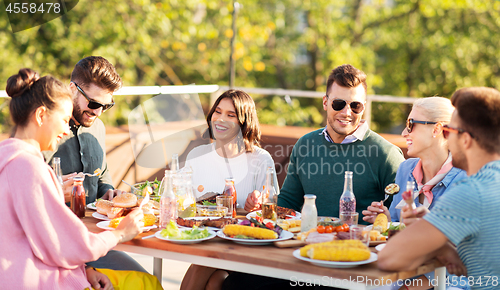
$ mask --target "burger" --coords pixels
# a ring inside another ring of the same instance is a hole
[[[110,211],[113,206],[113,202],[107,200],[103,200],[101,199],[97,201],[95,205],[96,205],[97,212],[100,214],[105,215],[107,216],[109,211]]]
[[[137,196],[131,193],[123,193],[123,194],[116,196],[112,201],[113,206],[110,209],[107,214],[108,218],[113,219],[122,216],[124,216],[130,212],[132,208],[137,206]]]

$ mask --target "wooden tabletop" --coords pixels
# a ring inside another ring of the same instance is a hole
[[[142,233],[132,240],[123,244],[151,250],[162,251],[192,255],[202,258],[204,257],[220,259],[221,263],[225,261],[240,262],[252,265],[297,272],[319,276],[324,276],[333,277],[339,279],[354,279],[357,277],[364,277],[364,279],[377,279],[385,281],[389,279],[394,282],[399,279],[404,279],[432,271],[441,266],[437,261],[432,261],[427,263],[412,271],[398,272],[390,272],[379,270],[376,262],[359,266],[352,268],[330,268],[320,267],[293,257],[292,253],[297,248],[278,248],[273,245],[251,246],[237,244],[233,242],[216,237],[210,240],[195,244],[187,245],[176,244],[154,238],[147,239],[143,240],[142,237],[153,234],[158,229]],[[93,210],[87,210],[86,215],[82,220],[91,232],[101,232],[102,230],[95,225],[99,221],[91,216]],[[371,248],[372,252],[376,252],[375,248]]]

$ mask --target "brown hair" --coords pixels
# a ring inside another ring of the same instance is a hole
[[[206,138],[210,137],[211,139],[215,139],[213,135],[211,122],[212,116],[222,99],[226,98],[231,99],[235,108],[237,117],[241,130],[246,152],[253,152],[254,150],[253,146],[257,146],[260,147],[260,143],[261,133],[254,101],[246,92],[239,90],[229,90],[225,92],[217,99],[207,115],[207,123],[209,127],[203,135]]]
[[[469,88],[463,88],[456,91],[451,98],[452,103],[455,107],[460,120],[460,128],[468,132],[477,142],[481,147],[489,153],[500,153],[500,92],[494,88],[480,87],[473,87]]]
[[[328,78],[327,82],[326,95],[328,96],[329,91],[334,82],[343,87],[351,88],[362,84],[365,90],[365,94],[367,92],[367,88],[366,79],[367,78],[366,74],[362,71],[349,64],[344,64],[333,69]]]
[[[90,56],[80,60],[75,66],[71,75],[71,81],[73,81],[80,86],[87,87],[91,84],[93,84],[112,93],[118,90],[122,85],[122,80],[112,64],[104,58],[99,56]]]
[[[45,76],[41,78],[37,72],[27,68],[22,68],[16,75],[12,75],[7,81],[6,92],[11,98],[9,106],[11,117],[15,125],[14,132],[18,126],[22,127],[27,125],[30,116],[39,106],[45,106],[49,112],[56,108],[58,103],[62,99],[66,98],[71,100],[71,93],[68,87],[52,76]]]

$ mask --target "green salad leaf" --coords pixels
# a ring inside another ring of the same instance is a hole
[[[172,239],[187,240],[192,240],[207,238],[210,234],[206,228],[201,229],[194,225],[192,229],[182,230],[182,232],[172,220],[171,220],[165,229],[162,230],[160,234],[164,237]]]

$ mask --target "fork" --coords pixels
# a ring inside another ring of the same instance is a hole
[[[98,176],[100,175],[100,172],[97,172],[92,174],[88,173],[80,173],[83,175],[91,177]]]

